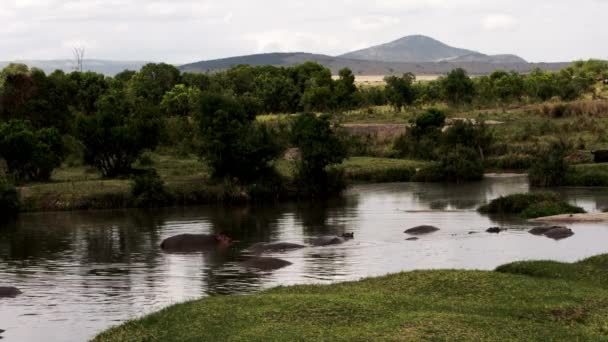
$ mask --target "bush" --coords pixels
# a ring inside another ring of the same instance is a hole
[[[9,218],[17,214],[19,210],[20,205],[19,201],[19,197],[17,189],[12,185],[0,179],[0,222],[4,219]]]
[[[482,180],[484,175],[484,166],[477,151],[473,149],[459,145],[452,148],[444,147],[439,154],[440,158],[438,162],[428,167],[421,169],[414,178],[415,181],[424,182],[453,182],[460,183],[470,181],[475,181]]]
[[[440,145],[441,129],[445,123],[445,114],[439,109],[431,108],[420,114],[413,120],[410,128],[402,135],[395,140],[393,147],[398,156],[427,160],[435,159],[436,155],[435,151]]]
[[[489,214],[518,214],[525,218],[533,218],[563,214],[576,213],[584,213],[583,209],[571,205],[562,199],[557,193],[549,192],[532,192],[534,193],[516,194],[498,198],[483,206],[478,209],[479,212]]]
[[[134,177],[131,186],[131,194],[133,198],[135,206],[140,207],[156,207],[165,205],[170,202],[170,197],[165,188],[163,181],[156,171],[152,169]]]
[[[0,125],[0,157],[6,160],[8,171],[18,180],[48,180],[53,170],[60,165],[64,157],[64,148],[62,139],[58,130],[54,128],[44,128],[39,130],[35,130],[31,128],[28,122],[24,121],[13,120]]]
[[[531,185],[542,187],[559,186],[564,184],[568,172],[569,166],[565,158],[568,156],[569,148],[566,143],[561,141],[551,143],[549,147],[543,149],[537,157],[536,161],[529,170],[529,177]]]

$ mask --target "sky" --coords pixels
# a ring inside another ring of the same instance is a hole
[[[407,35],[418,34],[427,35],[453,46],[489,54],[512,53],[534,62],[550,62],[594,58],[608,59],[608,0],[370,0],[225,0],[0,0],[0,60],[72,58],[73,47],[84,47],[86,58],[164,62],[179,64],[211,59],[266,52],[308,52],[336,55],[394,40]]]

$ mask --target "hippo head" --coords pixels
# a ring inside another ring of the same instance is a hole
[[[343,233],[341,236],[342,238],[347,239],[354,239],[354,233],[350,232],[352,233]]]

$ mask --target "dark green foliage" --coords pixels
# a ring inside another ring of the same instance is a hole
[[[365,107],[368,106],[380,106],[388,104],[388,99],[387,101],[386,92],[382,88],[374,86],[369,87],[364,87],[359,89],[359,94],[360,100],[361,105]]]
[[[458,106],[471,103],[475,94],[475,88],[473,82],[464,69],[459,68],[453,70],[445,77],[440,80],[443,96],[444,99],[451,104]]]
[[[165,93],[160,104],[162,111],[169,116],[175,115],[180,116],[193,116],[198,108],[198,100],[200,99],[201,93],[199,89],[194,87],[188,87],[182,84],[178,84],[170,90]]]
[[[8,167],[8,171],[18,180],[48,180],[54,168],[58,167],[61,163],[64,157],[64,149],[62,140],[58,130],[54,128],[45,128],[37,130],[31,128],[29,122],[14,120],[4,123],[0,123],[0,157],[6,161]]]
[[[402,76],[403,77],[389,76],[385,78],[386,85],[385,90],[387,100],[389,104],[399,111],[404,107],[411,105],[415,99],[415,92],[413,86],[416,77],[412,73],[407,73]]]
[[[440,145],[441,130],[445,122],[445,114],[441,111],[435,108],[431,108],[420,114],[413,120],[412,124],[405,133],[397,138],[394,144],[394,148],[397,152],[399,156],[425,160],[435,159],[435,151]]]
[[[293,123],[291,136],[292,144],[300,150],[300,158],[297,163],[296,179],[300,192],[306,196],[317,197],[331,195],[340,192],[344,187],[344,175],[341,169],[328,169],[329,166],[341,163],[346,156],[347,148],[332,128],[328,116],[324,115],[318,117],[310,112],[298,116]]]
[[[163,63],[156,64],[151,63],[143,66],[140,71],[133,75],[129,82],[129,86],[133,94],[138,97],[141,97],[149,101],[153,104],[158,105],[162,101],[164,94],[180,82],[180,70],[173,66]]]
[[[282,149],[277,142],[274,132],[267,126],[252,122],[254,118],[247,114],[241,104],[233,98],[225,95],[207,93],[202,96],[200,103],[200,111],[198,117],[199,130],[201,139],[201,155],[211,168],[215,177],[234,177],[246,181],[253,181],[272,168],[272,162],[280,153]]]
[[[535,161],[529,171],[529,177],[531,185],[543,187],[556,186],[564,185],[569,166],[565,159],[570,149],[567,143],[561,141],[552,142],[548,147],[543,149],[539,152]]]
[[[134,176],[131,186],[131,193],[135,206],[140,207],[158,207],[170,203],[170,196],[166,190],[164,184],[164,182],[154,169],[150,169],[138,175]]]
[[[162,127],[162,122],[159,118],[156,107],[143,100],[130,98],[121,90],[113,90],[101,98],[98,103],[98,112],[89,116],[80,116],[76,123],[77,136],[83,142],[85,149],[85,162],[99,169],[103,176],[108,177],[124,176],[129,174],[133,163],[145,149],[154,149],[158,144]]]
[[[443,146],[452,146],[461,145],[476,150],[482,160],[486,158],[484,152],[491,146],[494,139],[493,134],[485,124],[483,121],[478,124],[476,124],[470,121],[456,121],[453,125],[448,128],[441,136]]]
[[[131,79],[137,72],[132,70],[125,70],[115,75],[114,78],[116,80],[123,84],[124,84],[128,83]]]
[[[354,107],[359,104],[360,100],[357,93],[358,90],[355,84],[355,77],[350,69],[345,68],[339,71],[339,79],[334,82],[334,103],[337,109],[342,110],[350,109]]]
[[[19,197],[17,189],[15,187],[4,180],[0,179],[0,223],[6,219],[10,217],[14,216],[18,213],[19,209]]]
[[[483,179],[484,173],[484,168],[480,157],[477,151],[471,148],[460,145],[456,145],[452,147],[443,147],[439,152],[439,161],[431,166],[421,169],[416,175],[414,179],[420,182],[451,182],[460,183],[470,181],[478,181]]]
[[[571,205],[562,199],[559,194],[551,192],[534,192],[523,194],[516,194],[496,199],[478,209],[481,213],[492,214],[518,214],[525,218],[532,218],[572,213],[584,213],[583,209]]]
[[[73,88],[73,104],[77,112],[87,114],[93,114],[96,110],[96,103],[100,98],[109,88],[109,83],[104,75],[91,72],[74,72],[67,75]]]

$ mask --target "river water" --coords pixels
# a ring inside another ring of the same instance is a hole
[[[531,259],[548,259],[571,262],[594,255],[608,252],[608,226],[604,224],[573,224],[575,236],[559,242],[527,233],[531,225],[516,217],[487,217],[474,211],[478,206],[501,195],[529,191],[525,176],[503,177],[496,176],[479,183],[459,185],[419,184],[415,183],[354,186],[342,199],[324,203],[306,204],[287,204],[270,207],[245,208],[199,207],[145,211],[135,210],[23,214],[16,222],[0,228],[0,286],[16,286],[24,292],[20,297],[0,300],[0,329],[7,330],[2,335],[6,341],[84,341],[106,328],[160,309],[168,305],[208,295],[245,294],[280,285],[339,282],[409,270],[454,268],[490,270],[507,262]],[[338,234],[354,231],[355,239],[335,247],[311,247],[296,251],[270,255],[290,261],[294,265],[272,272],[256,272],[240,266],[244,248],[256,242],[285,241],[305,244],[317,236]],[[181,233],[212,233],[226,232],[241,241],[228,250],[184,255],[166,254],[160,251],[159,244],[164,238]],[[592,212],[608,208],[608,189],[559,189],[572,202]],[[406,241],[405,229],[424,224],[437,226],[442,230],[416,241]],[[511,228],[499,235],[484,233],[491,226]]]

